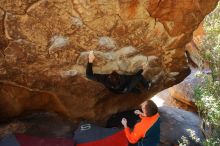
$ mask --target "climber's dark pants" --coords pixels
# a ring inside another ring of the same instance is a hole
[[[92,68],[93,63],[88,63],[87,66],[86,70],[86,74],[87,78],[91,79],[92,80],[96,80],[94,81],[100,82],[105,85],[105,87],[109,89],[111,91],[115,93],[124,93],[129,92],[140,93],[140,91],[137,87],[137,84],[141,83],[144,87],[148,89],[150,81],[145,80],[142,74],[143,70],[139,70],[136,74],[132,75],[118,75],[120,78],[120,80],[118,84],[117,85],[113,85],[110,80],[109,78],[109,74],[94,74]]]
[[[146,82],[142,74],[137,74],[135,75],[128,80],[129,82],[125,88],[125,91],[130,92],[132,92],[137,93],[141,91],[137,88],[137,86],[138,84],[145,81]],[[144,85],[148,87],[148,84],[144,84]]]

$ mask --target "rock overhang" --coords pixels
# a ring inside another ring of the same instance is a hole
[[[191,40],[193,31],[195,30],[203,19],[216,5],[219,0],[210,0],[205,2],[189,0],[188,1],[158,0],[118,0],[110,1],[100,0],[94,1],[64,0],[60,1],[56,0],[38,0],[28,1],[28,0],[17,3],[2,1],[0,2],[1,6],[0,41],[2,45],[0,55],[0,79],[3,80],[1,84],[1,105],[11,105],[1,110],[9,112],[7,116],[0,115],[3,117],[11,117],[20,115],[24,112],[32,109],[58,112],[74,120],[75,119],[85,118],[96,121],[101,121],[107,118],[110,114],[133,108],[146,99],[152,96],[162,90],[178,83],[184,79],[190,72],[185,54],[185,45]],[[96,57],[94,68],[95,72],[100,73],[109,73],[113,70],[117,70],[121,74],[133,74],[143,62],[146,63],[144,74],[145,78],[153,80],[153,85],[151,89],[139,95],[130,93],[128,94],[116,95],[110,92],[100,84],[85,78],[85,68],[87,61],[87,55],[90,50],[94,50]],[[32,103],[37,96],[27,96],[25,91],[32,94],[36,90],[48,93],[42,100],[38,101],[43,103],[39,107],[33,108],[36,104]],[[11,114],[7,109],[15,109]],[[12,94],[6,94],[6,91]],[[12,86],[10,82],[14,82]]]

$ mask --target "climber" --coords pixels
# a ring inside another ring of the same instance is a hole
[[[115,93],[123,93],[130,92],[137,93],[141,93],[140,89],[138,88],[137,87],[138,83],[142,83],[143,87],[148,89],[150,88],[151,82],[144,79],[143,75],[141,74],[143,71],[143,69],[139,70],[136,74],[132,75],[121,75],[114,71],[110,74],[94,74],[92,68],[93,62],[95,58],[93,51],[90,51],[88,59],[89,59],[86,70],[86,74],[87,78],[100,82],[105,85],[106,88]]]
[[[160,139],[160,117],[158,112],[158,108],[155,103],[151,100],[148,100],[141,104],[142,113],[140,110],[136,110],[135,113],[136,114],[140,116],[141,121],[135,124],[134,128],[132,132],[129,127],[127,125],[127,119],[125,118],[123,118],[121,122],[124,127],[124,130],[127,138],[130,143],[135,144],[138,146],[155,146],[159,143]]]

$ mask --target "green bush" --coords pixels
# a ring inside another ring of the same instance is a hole
[[[204,122],[203,130],[205,134],[206,138],[206,140],[202,143],[206,146],[219,146],[220,144],[220,139],[219,141],[220,133],[220,1],[216,9],[206,17],[204,21],[205,35],[202,39],[201,45],[199,46],[204,62],[208,63],[210,68],[211,72],[209,75],[202,73],[198,75],[202,78],[203,78],[204,83],[200,86],[195,88],[194,91],[196,99],[196,104],[198,108],[199,111],[198,111]]]

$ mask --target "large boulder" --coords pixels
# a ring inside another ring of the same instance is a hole
[[[195,102],[196,102],[194,90],[198,87],[203,86],[201,85],[205,82],[204,78],[203,78],[198,75],[202,73],[200,72],[206,73],[210,73],[210,70],[200,70],[192,67],[190,75],[189,75],[181,82],[180,83],[160,92],[154,96],[153,96],[152,100],[159,106],[164,106],[162,105],[173,107],[175,107],[189,111],[196,112],[198,110]]]
[[[189,0],[185,1],[179,0],[96,0],[18,0],[14,1],[0,0],[0,74],[1,86],[0,90],[1,118],[8,118],[35,111],[52,111],[60,113],[72,119],[79,119],[83,118],[95,121],[101,121],[108,118],[110,114],[133,108],[149,97],[164,89],[176,84],[183,80],[190,73],[185,54],[185,45],[191,40],[193,32],[198,26],[205,16],[213,10],[219,0],[209,0],[205,1],[195,0]],[[85,66],[87,62],[87,56],[89,50],[94,50],[97,59],[95,60],[94,67],[95,72],[100,73],[110,73],[113,69],[122,74],[132,74],[137,71],[140,66],[143,62],[147,63],[144,70],[144,77],[152,80],[153,84],[152,88],[148,91],[143,91],[142,94],[126,94],[116,95],[111,93],[100,84],[85,78]]]
[[[201,123],[201,119],[194,113],[188,112],[180,109],[168,107],[160,107],[159,110],[160,110],[161,120],[161,136],[160,145],[163,146],[179,145],[179,142],[183,142],[183,139],[187,139],[189,144],[187,145],[192,146],[199,146],[201,145],[200,141],[204,140],[204,136],[200,128]]]
[[[151,99],[152,100],[155,102],[158,107],[164,106],[173,107],[181,109],[188,111],[197,113],[198,110],[194,102],[194,98],[190,99],[187,95],[187,98],[184,101],[179,99],[180,98],[184,96],[173,96],[176,95],[185,95],[187,94],[185,93],[189,93],[188,91],[186,92],[185,90],[183,91],[179,90],[182,89],[179,85],[178,83],[177,85],[179,88],[174,87],[176,86],[176,85],[174,86],[164,90],[153,96]],[[194,94],[193,93],[193,91],[190,91],[190,93]],[[180,85],[182,83],[181,81]],[[177,92],[177,94],[174,93]],[[193,96],[192,94],[191,96]],[[171,94],[172,93],[174,94]]]
[[[201,86],[204,81],[203,78],[197,76],[197,75],[199,72],[199,70],[193,69],[190,75],[185,78],[182,82],[168,89],[171,97],[191,107],[195,109],[197,109],[196,105],[195,104],[195,97],[194,92],[195,88]]]

